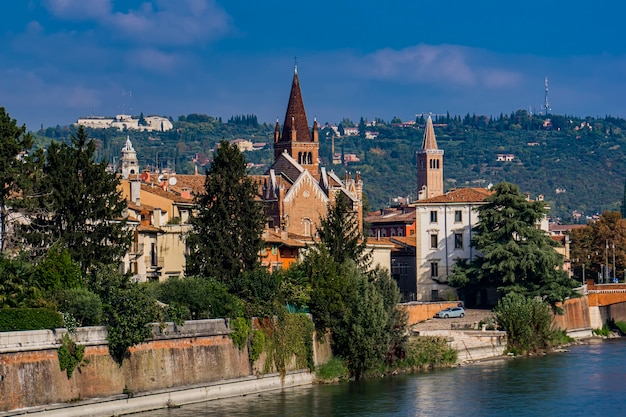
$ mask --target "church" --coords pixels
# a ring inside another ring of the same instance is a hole
[[[286,267],[297,258],[297,249],[314,240],[320,217],[326,216],[328,204],[333,204],[339,194],[345,195],[352,204],[352,209],[357,215],[360,232],[363,224],[363,182],[358,172],[353,176],[347,174],[342,180],[332,170],[328,171],[319,162],[319,127],[316,120],[309,126],[301,91],[297,68],[295,66],[293,79],[282,130],[278,120],[275,125],[273,146],[274,150],[274,162],[265,174],[254,178],[259,187],[259,196],[268,208],[268,223],[264,234],[266,242],[270,242],[268,256],[262,260],[271,270]]]
[[[352,203],[352,209],[357,215],[360,231],[363,223],[363,181],[358,173],[340,178],[332,170],[328,171],[319,163],[319,128],[316,120],[309,128],[296,66],[282,129],[277,120],[274,133],[274,162],[263,175],[251,176],[258,189],[257,199],[266,205],[268,217],[263,236],[266,246],[259,256],[262,264],[272,271],[288,267],[296,261],[304,248],[315,240],[320,218],[326,215],[328,206],[334,202],[341,193]],[[189,221],[194,211],[194,195],[204,191],[204,176],[146,172],[139,170],[136,153],[129,138],[126,139],[117,171],[121,178],[120,189],[128,204],[128,222],[134,229],[134,243],[124,260],[125,272],[131,272],[137,281],[162,280],[172,277],[181,277],[185,275],[185,236],[191,226]],[[389,247],[374,247],[374,264],[388,265]]]

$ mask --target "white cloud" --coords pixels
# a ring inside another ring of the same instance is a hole
[[[46,0],[45,5],[54,16],[64,19],[71,20],[96,20],[105,19],[110,15],[112,8],[111,0]]]
[[[421,44],[399,50],[387,48],[377,51],[364,57],[361,64],[367,77],[409,83],[421,83],[444,82],[466,87],[475,86],[483,86],[493,88],[509,87],[518,83],[521,77],[517,72],[492,66],[480,59],[485,52],[469,48],[453,45],[433,45]]]
[[[53,15],[60,19],[90,21],[97,23],[99,28],[106,31],[106,36],[120,38],[131,44],[139,44],[159,46],[170,46],[193,45],[215,39],[231,31],[231,20],[227,13],[212,0],[179,0],[175,2],[163,0],[154,0],[143,2],[138,9],[128,9],[120,11],[114,11],[111,0],[46,0],[46,6]]]

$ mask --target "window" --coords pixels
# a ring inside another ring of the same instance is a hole
[[[430,222],[432,223],[436,223],[437,221],[437,211],[430,211]]]
[[[303,218],[304,232],[304,236],[311,236],[311,220],[307,218],[305,218],[304,220]]]
[[[430,246],[432,249],[436,249],[438,246],[438,235],[436,234],[431,234],[430,239],[431,241]]]
[[[454,236],[454,245],[455,249],[463,249],[463,234],[461,233],[455,233]]]
[[[455,216],[454,220],[457,224],[458,223],[462,222],[462,211],[460,210],[456,210],[455,212]]]
[[[438,277],[438,263],[436,262],[431,262],[430,266],[431,270],[431,277],[434,278]]]
[[[158,265],[157,252],[156,247],[156,243],[152,242],[154,243],[151,243],[150,258],[150,265],[154,267]]]

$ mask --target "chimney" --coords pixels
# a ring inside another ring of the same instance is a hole
[[[162,223],[161,223],[163,219],[162,210],[159,208],[154,208],[153,213],[153,225],[157,227],[163,226],[162,225]]]
[[[130,183],[130,196],[131,202],[137,205],[140,205],[140,200],[141,180],[139,179],[133,179],[129,181]]]
[[[180,196],[181,198],[190,199],[192,198],[191,194],[191,190],[192,189],[184,187],[186,188],[182,188],[180,192]]]

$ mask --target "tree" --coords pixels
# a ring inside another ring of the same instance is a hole
[[[474,235],[471,245],[482,254],[471,261],[458,263],[450,280],[451,285],[462,287],[469,293],[487,287],[496,287],[501,296],[512,291],[528,297],[541,297],[555,309],[557,303],[577,294],[572,289],[577,285],[562,268],[564,258],[554,250],[555,244],[546,233],[536,226],[547,213],[544,203],[540,201],[530,201],[520,193],[518,187],[512,184],[504,182],[494,186],[494,193],[486,199],[487,204],[478,207],[479,221],[473,231]]]
[[[145,119],[143,112],[141,112],[138,119],[138,125],[141,126],[147,126],[148,124],[146,120]]]
[[[11,213],[15,211],[18,202],[15,197],[19,196],[21,191],[20,183],[27,179],[29,171],[32,167],[27,153],[33,145],[33,138],[26,130],[26,125],[18,126],[17,121],[9,116],[4,107],[0,107],[0,168],[0,212],[0,251],[4,252],[10,245],[9,233],[10,235],[9,225]]]
[[[189,251],[187,258],[187,274],[208,277],[214,277],[223,282],[227,282],[244,271],[251,271],[259,266],[259,252],[263,246],[262,233],[266,219],[262,203],[256,200],[257,190],[256,186],[250,177],[246,175],[246,161],[237,146],[226,141],[221,141],[213,161],[206,173],[204,192],[196,196],[198,214],[191,220],[192,228],[187,240]]]
[[[94,162],[95,142],[89,139],[82,125],[72,137],[71,144],[52,142],[47,151],[41,180],[37,187],[39,191],[37,201],[38,212],[33,215],[31,223],[23,230],[24,236],[35,252],[45,252],[54,245],[67,248],[73,261],[78,263],[83,274],[98,264],[116,264],[128,250],[131,240],[131,232],[126,225],[126,221],[122,219],[126,204],[118,188],[120,179],[114,174],[106,171],[107,164],[104,160],[98,163]]]
[[[369,265],[369,261],[371,257],[371,253],[367,252],[367,239],[359,230],[358,216],[349,197],[342,193],[338,193],[336,198],[334,204],[329,204],[326,217],[320,217],[320,226],[318,230],[320,241],[319,245],[324,246],[328,252],[339,265],[348,260],[352,260],[364,269]]]
[[[601,275],[604,270],[603,266],[609,265],[607,272],[612,271],[615,277],[623,276],[626,265],[626,219],[622,218],[619,212],[613,211],[605,211],[597,220],[582,228],[573,230],[571,236],[571,258],[575,264],[584,265],[585,270],[591,273],[590,277]]]
[[[620,208],[620,211],[622,215],[622,219],[626,219],[626,181],[624,181],[624,195],[622,198],[622,204]]]

